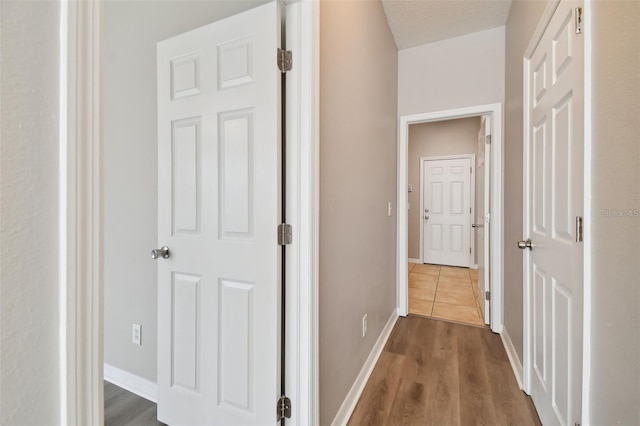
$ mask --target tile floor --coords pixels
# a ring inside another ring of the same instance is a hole
[[[477,297],[477,270],[465,268],[425,264],[417,264],[409,263],[409,313],[424,316],[483,326],[485,325],[482,316]]]

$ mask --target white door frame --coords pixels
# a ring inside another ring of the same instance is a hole
[[[461,154],[459,155],[452,155],[421,157],[420,160],[420,228],[419,226],[420,238],[419,257],[420,263],[424,263],[424,226],[423,213],[425,208],[424,203],[424,170],[426,161],[440,160],[469,159],[471,162],[471,166],[472,170],[471,174],[471,178],[475,183],[475,160],[476,154]],[[470,183],[470,193],[471,211],[469,219],[469,223],[472,224],[475,217],[475,186]],[[470,237],[470,243],[471,251],[469,255],[469,264],[471,268],[474,264],[475,248],[474,238]],[[475,229],[470,226],[469,229]]]
[[[587,30],[583,33],[584,41],[584,162],[584,233],[592,236],[591,225],[592,221],[591,182],[591,157],[592,147],[591,110],[592,88],[591,84],[592,62],[592,34],[591,15],[592,0],[584,0],[584,26]],[[591,341],[591,290],[592,286],[591,261],[591,240],[585,237],[583,248],[584,253],[583,268],[583,349],[582,372],[582,424],[590,424],[590,381],[591,359],[590,353]],[[523,390],[531,395],[533,359],[531,305],[528,260],[529,253],[526,249],[523,260]],[[529,104],[531,94],[528,79],[533,54],[560,3],[560,0],[550,0],[547,5],[525,52],[523,58],[523,76],[524,106]],[[530,124],[530,119],[525,106],[523,110],[523,223],[523,236],[527,235],[530,226],[529,203],[530,174],[528,153],[531,145],[528,129]]]
[[[397,158],[397,203],[399,212],[397,226],[396,267],[396,291],[398,315],[405,317],[408,313],[408,219],[406,212],[408,205],[408,147],[409,125],[428,122],[432,122],[491,114],[492,118],[491,127],[492,140],[491,159],[492,168],[491,173],[491,251],[492,255],[490,260],[492,274],[491,281],[491,330],[497,333],[502,332],[503,320],[503,204],[503,172],[504,168],[502,130],[502,103],[483,105],[404,116],[400,116]]]
[[[101,59],[102,47],[102,1],[97,0],[82,2],[60,2],[61,21],[60,78],[60,228],[60,317],[61,329],[60,378],[61,412],[59,423],[68,425],[103,424],[103,194]],[[311,0],[298,0],[286,13],[291,23],[288,49],[294,51],[294,66],[288,86],[289,114],[291,127],[287,129],[287,138],[295,147],[288,155],[291,186],[287,189],[290,222],[294,225],[294,241],[287,255],[291,283],[298,283],[297,287],[290,285],[287,292],[289,324],[295,326],[288,335],[287,356],[289,362],[287,389],[294,404],[292,421],[296,424],[317,424],[319,420],[318,405],[318,221],[319,3]]]

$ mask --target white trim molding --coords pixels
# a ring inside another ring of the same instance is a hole
[[[157,384],[147,379],[141,377],[105,363],[104,366],[104,380],[119,387],[127,390],[135,394],[152,402],[157,403]]]
[[[503,175],[504,169],[502,109],[502,103],[496,103],[420,114],[401,116],[399,121],[399,135],[397,147],[397,198],[398,211],[406,211],[408,204],[408,195],[406,190],[408,182],[408,141],[409,126],[413,124],[432,122],[491,114],[492,118],[491,123],[492,146],[491,151],[491,221],[490,242],[492,255],[490,259],[491,281],[491,329],[498,334],[502,328],[503,320],[503,274],[504,244],[503,217],[504,213],[503,200]],[[408,313],[408,255],[407,250],[408,228],[408,219],[407,214],[397,214],[396,277],[396,291],[398,314],[405,317]]]
[[[66,325],[62,338],[61,371],[61,424],[72,425],[103,424],[103,379],[102,232],[101,48],[102,3],[98,1],[80,2],[61,2],[61,23],[66,24],[61,30],[61,60],[66,66],[60,66],[65,73],[61,78],[65,93],[61,93],[61,115],[65,117],[65,122],[61,124],[61,137],[60,200],[62,211],[60,240],[61,254],[61,323]]]
[[[410,263],[418,264],[423,263],[420,260],[420,259],[409,258],[408,261]]]
[[[390,335],[395,325],[398,318],[396,310],[394,310],[380,334],[369,355],[353,384],[331,424],[333,426],[346,426],[359,400],[379,358]]]
[[[517,381],[518,385],[521,390],[523,389],[523,368],[512,341],[507,331],[506,327],[503,326],[500,336],[511,366]]]

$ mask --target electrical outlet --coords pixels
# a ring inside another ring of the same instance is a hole
[[[132,324],[132,343],[139,345],[141,345],[141,338],[142,328],[140,324]]]
[[[367,314],[365,314],[362,319],[362,336],[365,337],[366,337],[367,331]]]

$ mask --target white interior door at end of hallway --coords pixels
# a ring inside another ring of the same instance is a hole
[[[280,249],[275,238],[280,216],[280,74],[276,61],[276,51],[280,44],[281,9],[273,2],[194,30],[159,43],[157,49],[158,97],[159,201],[158,243],[169,246],[170,258],[158,260],[158,420],[171,425],[242,425],[271,424],[276,422],[276,402],[280,393],[279,313]]]
[[[466,267],[470,267],[471,245],[471,193],[470,189],[471,169],[471,158],[454,158],[435,160],[423,159],[422,164],[423,209],[421,213],[422,221],[424,263]]]
[[[481,309],[485,324],[490,324],[490,302],[486,296],[487,292],[490,292],[490,222],[489,218],[491,201],[490,194],[491,154],[490,149],[491,119],[489,115],[482,117],[480,130],[478,136],[476,163],[475,196],[477,208],[475,210],[476,218],[475,222],[476,248],[476,254],[478,269],[477,291],[478,305]]]
[[[527,65],[525,119],[527,125],[526,176],[527,207],[525,220],[527,241],[518,242],[525,252],[525,278],[527,289],[529,352],[528,374],[530,378],[532,397],[543,424],[573,425],[581,423],[583,302],[583,248],[576,218],[583,216],[584,148],[584,36],[576,31],[576,8],[582,6],[581,2],[560,1]]]

